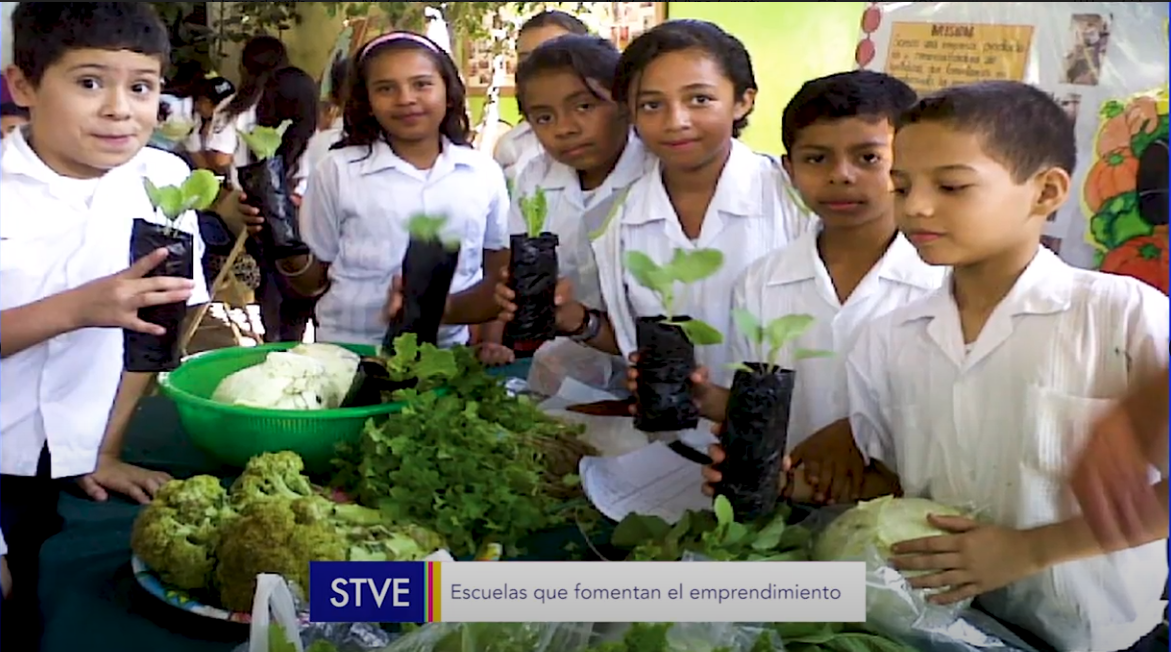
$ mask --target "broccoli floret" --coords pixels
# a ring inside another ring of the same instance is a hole
[[[308,477],[304,475],[304,467],[302,459],[296,453],[287,452],[265,453],[251,459],[241,474],[233,484],[230,493],[232,503],[238,507],[255,500],[278,499],[292,499],[317,495]]]
[[[219,560],[215,575],[223,608],[237,611],[250,611],[252,603],[257,574],[274,573],[283,576],[302,590],[308,590],[309,561],[343,561],[347,559],[347,541],[326,521],[300,525],[292,508],[293,501],[277,500],[263,500],[246,504],[239,516],[223,528],[217,553]]]
[[[178,588],[192,590],[203,588],[209,585],[215,563],[214,553],[220,527],[235,515],[227,506],[227,496],[217,479],[209,476],[197,476],[187,480],[173,480],[161,487],[154,500],[141,510],[134,523],[131,536],[131,546],[134,553],[166,582]]]

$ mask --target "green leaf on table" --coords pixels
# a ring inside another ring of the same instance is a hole
[[[786,529],[786,524],[783,518],[778,518],[773,520],[758,532],[751,544],[752,550],[763,551],[772,550],[778,546]]]
[[[239,137],[243,140],[258,161],[263,161],[272,158],[278,151],[285,133],[292,124],[292,120],[284,120],[276,128],[259,126],[247,132],[238,130]]]
[[[650,541],[657,541],[667,536],[671,529],[670,525],[660,517],[636,514],[630,514],[617,525],[611,536],[611,543],[615,546],[621,548],[634,548]]]
[[[734,522],[734,513],[730,502],[726,496],[722,495],[718,495],[713,502],[713,510],[715,514],[718,526],[725,527]]]
[[[285,631],[284,627],[278,623],[273,622],[269,624],[268,637],[268,652],[296,652],[296,648],[290,637],[289,633]]]

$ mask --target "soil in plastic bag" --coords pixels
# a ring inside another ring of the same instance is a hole
[[[554,300],[559,269],[557,250],[559,240],[556,234],[546,232],[534,238],[523,235],[511,235],[511,259],[509,269],[509,284],[515,295],[514,303],[518,309],[508,325],[509,340],[514,350],[534,351],[543,343],[556,337],[555,311]]]
[[[787,433],[795,375],[792,370],[780,369],[761,363],[746,363],[750,370],[736,370],[730,393],[722,441],[727,458],[718,466],[724,479],[717,488],[717,492],[727,497],[737,518],[753,519],[774,512],[778,498],[781,465],[787,443]]]
[[[402,268],[402,308],[392,320],[383,340],[383,347],[388,353],[393,351],[393,342],[400,335],[407,333],[416,333],[418,343],[437,344],[438,334],[450,289],[459,261],[459,250],[446,248],[441,242],[413,240],[409,242]]]
[[[361,359],[350,389],[341,405],[343,408],[375,406],[383,403],[386,396],[396,391],[413,387],[418,382],[414,379],[400,381],[392,380],[387,369],[384,361],[378,358],[368,357]]]
[[[639,357],[638,361],[637,412],[634,422],[636,429],[645,432],[667,432],[693,429],[698,425],[699,415],[692,394],[691,376],[696,370],[693,345],[680,327],[664,322],[665,316],[639,317],[636,322],[636,334]],[[674,322],[688,321],[691,317],[675,317]]]
[[[309,252],[307,247],[300,239],[298,227],[298,215],[287,180],[283,158],[275,156],[268,159],[236,168],[239,184],[248,204],[259,210],[265,221],[265,228],[260,234],[266,249],[276,260]]]
[[[124,369],[133,372],[167,372],[179,367],[180,353],[178,342],[187,312],[186,301],[142,308],[137,312],[140,319],[165,328],[166,332],[160,336],[126,330],[124,334]],[[135,219],[133,226],[130,253],[133,262],[160,248],[167,248],[170,254],[161,264],[146,275],[149,277],[173,277],[191,279],[194,275],[194,255],[193,236],[189,233],[141,219]]]

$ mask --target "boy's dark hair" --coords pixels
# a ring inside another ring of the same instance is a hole
[[[782,142],[786,152],[792,149],[801,131],[819,121],[859,117],[868,119],[887,120],[892,126],[897,124],[901,115],[915,103],[917,96],[914,90],[904,82],[887,74],[864,70],[855,70],[822,77],[805,82],[793,97],[783,111],[781,132]]]
[[[7,102],[0,105],[0,117],[21,117],[25,119],[29,118],[30,114],[27,108],[21,106],[14,103]]]
[[[1071,174],[1076,166],[1077,152],[1074,125],[1059,104],[1047,93],[1031,85],[1013,81],[988,81],[944,89],[923,98],[901,116],[898,128],[917,123],[936,122],[945,124],[957,130],[977,134],[982,137],[985,150],[1008,169],[1017,183],[1022,183],[1043,169],[1057,167]]]
[[[330,69],[329,76],[330,85],[329,94],[330,101],[336,106],[340,107],[344,105],[346,94],[346,86],[348,82],[350,59],[346,57],[335,60]]]
[[[171,48],[167,30],[149,2],[20,2],[11,14],[11,32],[13,41],[13,62],[33,85],[39,84],[46,69],[56,63],[69,51],[80,49],[128,50],[158,58],[162,67],[169,62]]]
[[[524,98],[526,85],[539,74],[552,71],[570,71],[577,75],[590,92],[600,99],[590,82],[608,90],[612,88],[620,53],[614,44],[608,40],[597,36],[567,34],[548,41],[535,49],[530,56],[518,65],[515,77],[517,103],[522,115],[526,114]]]
[[[637,92],[632,86],[650,63],[663,54],[692,49],[700,49],[720,65],[726,77],[732,82],[737,100],[746,92],[758,89],[749,52],[740,40],[716,25],[706,21],[690,19],[677,19],[662,23],[645,32],[633,40],[621,55],[612,89],[613,99],[625,106]],[[733,137],[738,137],[748,124],[748,114],[733,123]]]
[[[377,37],[362,47],[353,63],[349,68],[349,78],[346,85],[347,95],[343,111],[343,136],[331,149],[353,146],[365,146],[371,149],[376,142],[387,140],[386,134],[374,115],[369,96],[366,79],[370,63],[382,53],[390,51],[414,50],[422,52],[431,58],[437,68],[446,88],[447,110],[440,126],[440,134],[456,145],[468,146],[471,130],[470,119],[466,110],[466,91],[459,69],[449,54],[427,36],[403,32],[403,36],[390,38],[390,34]]]
[[[582,35],[589,34],[590,30],[580,19],[569,13],[558,10],[546,10],[534,15],[524,22],[518,30],[518,34],[537,28],[555,26],[565,30],[571,34]]]

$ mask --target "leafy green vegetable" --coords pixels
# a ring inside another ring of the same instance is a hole
[[[295,652],[296,648],[289,633],[285,631],[284,627],[280,623],[273,622],[269,624],[268,633],[268,652]]]
[[[630,550],[628,559],[635,561],[680,561],[686,553],[698,554],[716,561],[807,561],[811,535],[809,530],[799,525],[786,524],[790,513],[788,506],[783,506],[769,518],[752,524],[739,523],[735,521],[731,505],[726,497],[718,496],[714,502],[714,512],[688,512],[673,526],[658,517],[632,514],[621,521],[613,533],[611,542],[615,547]]]
[[[525,224],[528,237],[533,238],[539,237],[545,228],[548,210],[547,199],[543,188],[538,187],[532,197],[523,197],[518,201]]]
[[[240,137],[244,141],[258,161],[262,161],[272,158],[278,151],[285,133],[292,124],[292,120],[285,120],[275,128],[259,126],[248,132],[237,130]]]
[[[180,186],[170,186],[157,187],[147,178],[143,179],[146,192],[152,204],[168,221],[173,222],[189,210],[203,210],[211,206],[218,195],[220,188],[220,182],[211,171],[201,169],[192,172]]]
[[[447,249],[453,251],[458,249],[460,244],[458,239],[444,237],[443,230],[449,218],[441,216],[429,216],[420,214],[412,217],[408,220],[407,231],[410,238],[421,242],[434,243],[440,243]]]
[[[364,505],[381,508],[397,522],[417,523],[442,535],[455,556],[473,555],[482,543],[497,542],[514,556],[526,535],[572,522],[581,488],[562,479],[576,472],[579,459],[593,451],[577,439],[583,429],[546,415],[524,397],[512,397],[496,378],[488,375],[470,348],[453,349],[457,370],[443,395],[411,389],[398,392],[396,398],[406,403],[404,410],[380,424],[369,422],[358,445],[341,451],[339,482]],[[401,338],[394,343],[396,352],[406,349]],[[423,366],[423,354],[415,365]]]
[[[394,355],[385,360],[390,380],[397,381],[416,379],[419,383],[413,388],[415,393],[428,391],[444,385],[457,376],[460,370],[454,351],[440,348],[430,343],[419,344],[416,333],[405,333],[394,340]]]
[[[874,631],[865,625],[854,623],[775,623],[765,626],[779,637],[786,651],[815,652],[916,652],[914,648],[886,637]]]
[[[158,133],[165,139],[172,142],[177,142],[186,139],[192,132],[195,126],[194,122],[180,119],[172,119],[160,124],[157,129]]]
[[[811,315],[805,314],[785,315],[763,325],[755,315],[744,309],[738,308],[733,310],[732,315],[737,328],[749,341],[760,350],[767,346],[767,350],[758,351],[760,358],[774,368],[778,366],[780,354],[785,346],[802,335],[813,325],[814,319]],[[831,357],[833,352],[803,349],[796,349],[795,360],[799,360],[816,357]],[[742,363],[734,366],[748,370]]]
[[[651,291],[660,299],[666,313],[666,322],[679,327],[694,345],[713,345],[723,342],[723,335],[712,326],[700,320],[678,320],[675,307],[676,293],[675,284],[688,285],[712,276],[723,266],[723,253],[716,249],[700,249],[689,251],[676,247],[671,261],[660,266],[646,254],[638,251],[627,251],[624,256],[624,265],[639,284]]]

